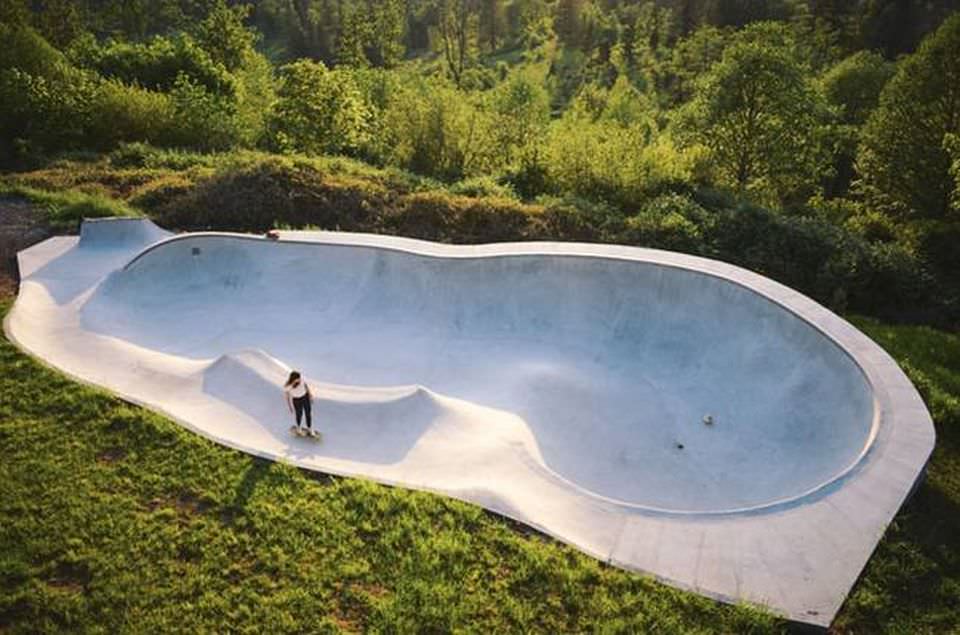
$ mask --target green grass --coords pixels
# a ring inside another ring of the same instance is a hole
[[[669,633],[766,633],[783,631],[783,623],[754,608],[725,606],[605,565],[557,542],[523,531],[477,507],[433,495],[387,487],[360,480],[311,477],[291,467],[254,458],[213,444],[161,417],[72,382],[21,354],[5,339],[0,339],[0,629],[15,632],[221,631],[292,632],[378,631],[383,632],[571,632],[596,630]]]
[[[893,326],[864,318],[854,318],[854,322],[898,360],[923,395],[934,418],[937,435],[937,444],[929,466],[926,481],[893,522],[835,623],[837,631],[853,633],[960,633],[960,336],[925,327]]]
[[[24,199],[34,204],[44,214],[46,224],[57,230],[75,230],[81,219],[114,216],[135,216],[140,215],[135,209],[123,202],[103,194],[71,190],[52,191],[23,185],[0,182],[0,196],[11,196]]]

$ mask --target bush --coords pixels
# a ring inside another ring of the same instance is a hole
[[[222,168],[183,193],[159,201],[154,209],[158,221],[167,226],[180,229],[207,229],[261,232],[280,224],[296,227],[310,226],[353,231],[369,230],[378,211],[390,207],[394,195],[387,189],[368,180],[325,174],[308,162],[278,157],[270,157]]]
[[[185,75],[193,82],[216,94],[234,97],[237,91],[236,80],[189,36],[182,35],[172,38],[156,37],[146,43],[135,43],[111,40],[102,45],[91,39],[82,40],[70,50],[71,57],[77,65],[94,70],[104,77],[116,79],[126,84],[136,84],[152,90],[166,92],[175,88],[180,77]]]
[[[68,73],[59,81],[13,68],[0,71],[0,162],[11,163],[27,157],[85,146],[85,136],[89,127],[90,115],[96,92],[96,83],[85,74],[74,71]]]
[[[413,194],[403,198],[399,205],[379,219],[377,229],[384,232],[434,241],[468,244],[524,240],[530,235],[531,222],[539,209],[509,199],[487,198],[477,199],[453,196],[439,192]]]
[[[164,209],[186,196],[193,190],[196,185],[195,180],[184,174],[172,174],[153,179],[133,190],[129,199],[130,204],[149,213],[159,213]]]
[[[284,152],[303,152],[309,154],[357,154],[367,138],[370,112],[359,88],[348,71],[328,70],[322,63],[303,60],[282,67],[283,78],[276,103],[268,121],[269,134],[273,147]]]
[[[179,126],[173,102],[169,96],[134,86],[129,86],[114,80],[107,80],[98,84],[91,106],[90,125],[85,135],[88,146],[108,151],[123,142],[141,142],[160,143],[171,138]]]
[[[118,148],[109,154],[108,159],[111,165],[120,168],[140,168],[185,170],[197,166],[213,167],[215,160],[215,155],[193,153],[186,151],[171,149],[162,149],[143,143],[135,142],[120,144]]]
[[[32,76],[47,77],[59,77],[69,65],[63,55],[34,30],[26,26],[18,25],[8,25],[0,22],[0,41],[3,45],[0,49],[0,70],[15,68]]]
[[[517,200],[517,195],[509,184],[500,184],[497,180],[490,176],[480,176],[460,181],[450,186],[449,190],[451,194],[476,198],[491,197],[496,198]]]
[[[185,74],[181,74],[177,79],[170,94],[173,104],[176,122],[161,139],[156,140],[160,145],[194,148],[205,151],[223,150],[236,146],[242,137],[235,100],[211,91]]]
[[[666,194],[653,199],[646,203],[640,212],[626,219],[624,232],[621,237],[625,243],[702,255],[711,255],[712,249],[706,240],[713,228],[715,219],[713,215],[688,198],[677,194]]]

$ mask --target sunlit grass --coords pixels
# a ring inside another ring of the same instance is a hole
[[[60,190],[54,191],[17,184],[12,184],[0,182],[0,196],[11,196],[24,199],[32,203],[44,214],[46,223],[51,227],[58,230],[75,230],[83,218],[119,216],[138,216],[138,212],[126,203],[106,195],[75,190]]]
[[[227,630],[249,632],[548,632],[767,633],[783,631],[784,623],[754,608],[726,606],[605,565],[555,541],[521,530],[477,507],[438,496],[356,480],[312,477],[286,465],[260,460],[214,444],[161,417],[70,381],[24,356],[4,339],[0,339],[0,628],[26,632],[214,632]]]

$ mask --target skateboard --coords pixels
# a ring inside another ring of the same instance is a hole
[[[319,432],[314,430],[312,434],[308,434],[299,430],[297,426],[290,426],[290,431],[292,435],[299,437],[304,438],[318,442],[322,442],[322,436]]]

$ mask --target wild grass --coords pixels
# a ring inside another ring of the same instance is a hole
[[[925,327],[889,325],[865,318],[854,318],[854,323],[879,343],[900,363],[922,394],[934,418],[938,441],[929,465],[926,480],[890,526],[835,623],[835,630],[840,633],[953,633],[960,631],[960,336]]]
[[[162,418],[96,390],[76,384],[19,353],[6,339],[0,339],[0,544],[0,629],[15,632],[343,632],[548,632],[769,633],[782,631],[783,622],[754,608],[726,606],[660,585],[649,578],[611,568],[566,546],[519,529],[477,507],[438,496],[383,486],[360,480],[310,476],[284,464],[264,461],[215,445]]]
[[[9,196],[27,200],[43,212],[47,224],[53,229],[66,231],[75,230],[82,218],[90,218],[116,216],[135,216],[140,214],[124,202],[103,194],[71,190],[52,191],[23,185],[0,182],[0,196]]]

